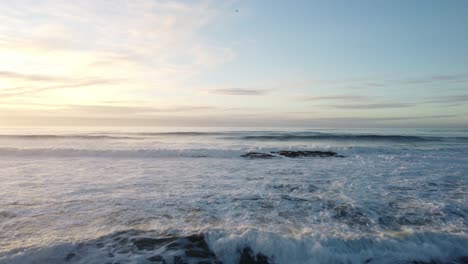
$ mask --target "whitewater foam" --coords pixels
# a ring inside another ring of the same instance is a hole
[[[450,263],[468,255],[468,205],[467,201],[468,147],[461,138],[466,137],[459,131],[447,134],[405,133],[401,135],[428,138],[450,138],[450,140],[417,140],[396,138],[391,140],[369,139],[352,142],[348,140],[265,140],[241,139],[246,136],[270,135],[274,133],[291,134],[307,134],[315,131],[207,131],[182,131],[123,131],[95,132],[31,131],[35,135],[60,135],[60,137],[0,137],[0,263],[149,263],[148,259],[158,254],[172,264],[175,256],[186,249],[169,250],[165,246],[154,250],[138,249],[133,239],[144,237],[157,239],[169,236],[183,239],[196,234],[203,234],[210,249],[224,264],[238,263],[248,247],[254,256],[266,256],[270,263],[407,263],[415,261]],[[323,158],[319,157],[259,159],[241,158],[247,152],[271,153],[282,151],[331,151],[346,156],[342,158]],[[344,134],[344,131],[316,131],[320,133]],[[189,257],[188,262],[198,263],[199,259]],[[373,132],[372,135],[390,134]],[[116,235],[122,242],[115,242]],[[10,131],[4,135],[16,135]]]

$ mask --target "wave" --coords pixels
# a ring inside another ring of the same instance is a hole
[[[22,134],[18,135],[10,134],[6,134],[0,135],[0,138],[11,139],[44,140],[66,140],[70,139],[89,140],[140,140],[145,139],[171,137],[198,137],[207,137],[228,140],[265,141],[329,141],[374,142],[415,143],[436,142],[445,143],[468,143],[468,137],[460,136],[435,136],[376,134],[328,133],[304,131],[305,132],[284,132],[262,131],[236,131],[214,132],[197,132],[187,131],[185,132],[139,132],[86,134]]]
[[[85,149],[63,148],[0,148],[0,156],[28,157],[32,156],[49,157],[99,157],[122,158],[165,158],[178,157],[201,158],[215,157],[218,158],[226,158],[239,157],[246,152],[240,150],[218,149],[133,149],[121,150],[99,149]]]
[[[238,138],[243,140],[286,141],[293,141],[297,140],[304,141],[324,140],[345,141],[380,141],[403,142],[420,142],[443,141],[457,141],[468,142],[468,137],[436,137],[422,136],[400,135],[388,135],[366,134],[336,134],[314,133],[310,134],[298,133],[281,133],[279,134],[251,135],[243,136]]]
[[[0,134],[0,138],[33,139],[96,139],[144,139],[148,137],[162,137],[166,136],[171,137],[175,137],[179,136],[182,137],[207,136],[228,135],[234,133],[228,132],[192,132],[188,131],[188,132],[131,132],[120,133],[118,132],[112,133],[103,133],[95,134],[97,133],[83,134]]]
[[[101,135],[69,135],[47,134],[23,134],[19,135],[7,134],[2,134],[4,135],[0,135],[0,138],[4,138],[7,139],[11,138],[18,139],[68,139],[91,139],[89,140],[98,139],[140,139],[137,137],[123,136]]]
[[[206,136],[221,135],[230,133],[228,132],[193,132],[187,131],[189,132],[148,132],[132,133],[135,134],[145,136]]]
[[[340,133],[329,133],[305,131],[290,132],[258,131],[235,131],[213,132],[178,131],[180,132],[131,132],[119,133],[79,134],[6,134],[0,135],[0,139],[3,138],[29,139],[33,140],[50,139],[79,139],[86,140],[107,139],[111,140],[134,139],[143,139],[155,137],[216,137],[221,139],[234,140],[263,141],[370,141],[377,142],[381,141],[386,142],[419,143],[417,142],[455,142],[468,143],[468,137],[460,136],[432,136],[410,135],[366,134]]]
[[[289,147],[281,148],[273,147],[269,148],[261,147],[243,148],[239,149],[221,148],[197,148],[175,149],[162,148],[114,149],[61,148],[28,148],[0,147],[0,156],[5,157],[82,157],[109,158],[216,158],[234,158],[253,159],[284,158],[292,158],[299,157],[303,158],[338,157],[355,157],[363,155],[373,156],[378,158],[387,157],[396,157],[417,158],[433,156],[439,159],[444,158],[454,158],[466,157],[467,151],[466,147],[439,147],[427,149],[421,148],[399,148],[358,146],[340,147],[321,146],[316,148],[293,148]]]
[[[0,254],[0,263],[20,263],[24,264],[35,263],[131,263],[214,263],[237,264],[243,263],[262,264],[270,264],[345,263],[385,263],[466,263],[467,258],[468,238],[466,234],[422,233],[415,233],[396,236],[366,236],[358,238],[346,238],[329,235],[316,237],[311,235],[292,236],[246,228],[232,231],[220,230],[208,230],[198,233],[185,235],[159,234],[155,231],[129,230],[115,232],[98,238],[86,240],[79,243],[57,243],[35,248],[17,249],[6,252]]]

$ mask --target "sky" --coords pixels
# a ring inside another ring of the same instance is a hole
[[[270,127],[468,127],[468,1],[462,0],[354,0],[307,0],[283,1],[267,0],[223,1],[93,0],[72,1],[64,0],[16,0],[0,2],[0,126],[193,126]]]

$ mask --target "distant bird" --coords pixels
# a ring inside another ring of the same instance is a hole
[[[236,9],[235,12],[238,13],[238,9]]]

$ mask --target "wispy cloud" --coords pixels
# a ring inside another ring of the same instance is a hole
[[[85,79],[83,80],[74,80],[58,84],[47,85],[26,87],[17,87],[0,90],[0,99],[5,98],[22,96],[27,95],[32,95],[52,90],[56,90],[74,88],[80,88],[99,85],[113,85],[120,82],[118,80],[96,79]]]
[[[60,116],[107,117],[120,117],[124,119],[134,117],[151,117],[163,115],[184,114],[182,115],[190,116],[197,115],[201,113],[208,113],[214,111],[229,111],[229,109],[214,106],[204,105],[190,105],[168,106],[148,106],[126,105],[71,105],[49,104],[32,104],[24,103],[22,104],[4,104],[0,105],[0,109],[3,114],[8,113],[12,113],[32,115]]]
[[[303,101],[361,101],[370,99],[366,96],[352,95],[332,95],[330,96],[301,96],[296,98]]]
[[[446,96],[432,97],[427,101],[425,103],[445,104],[460,103],[464,102],[468,102],[468,95],[457,95],[453,96]]]
[[[13,79],[26,81],[37,82],[59,82],[70,81],[70,79],[56,76],[45,75],[35,74],[26,74],[17,72],[7,71],[0,71],[0,78],[3,79]]]
[[[63,88],[78,87],[89,90],[91,86],[108,86],[110,81],[117,78],[131,80],[126,87],[121,82],[118,93],[122,96],[137,90],[140,95],[151,94],[163,90],[177,92],[184,89],[184,84],[187,79],[233,59],[236,53],[227,45],[212,42],[198,34],[205,27],[219,18],[227,3],[208,1],[180,2],[172,1],[150,1],[144,0],[103,2],[88,0],[76,2],[46,0],[37,5],[33,0],[24,0],[12,2],[2,2],[0,16],[0,58],[0,89],[4,88],[1,93],[2,97],[20,96]],[[72,98],[63,98],[63,103],[70,103]],[[16,91],[6,90],[13,87]],[[36,22],[40,17],[41,23]]]
[[[332,105],[330,106],[334,108],[347,109],[376,109],[397,108],[405,108],[414,106],[414,104],[408,103],[373,103],[371,104],[350,104],[336,105]]]
[[[420,77],[416,77],[397,80],[392,81],[396,83],[407,84],[425,84],[435,82],[468,82],[468,73],[459,73],[457,74],[437,74]]]
[[[253,89],[231,88],[229,89],[221,89],[209,90],[209,92],[213,94],[226,95],[245,96],[256,96],[268,94],[269,90],[259,89]]]
[[[147,106],[134,106],[112,105],[66,105],[58,109],[59,112],[75,113],[99,115],[112,115],[121,116],[122,113],[134,115],[134,114],[141,115],[151,115],[165,113],[176,113],[180,112],[185,113],[189,113],[195,111],[211,111],[221,109],[214,106],[203,106],[198,105],[186,106],[155,107]]]
[[[445,84],[468,83],[468,73],[456,73],[450,74],[438,73],[440,74],[424,75],[418,75],[406,77],[402,76],[393,78],[375,77],[350,78],[346,79],[314,79],[294,82],[290,82],[282,86],[291,87],[313,87],[317,86],[330,87],[346,87],[354,89],[358,88],[363,89],[401,88],[403,86],[407,86],[429,84],[433,83],[438,84],[447,83]]]

